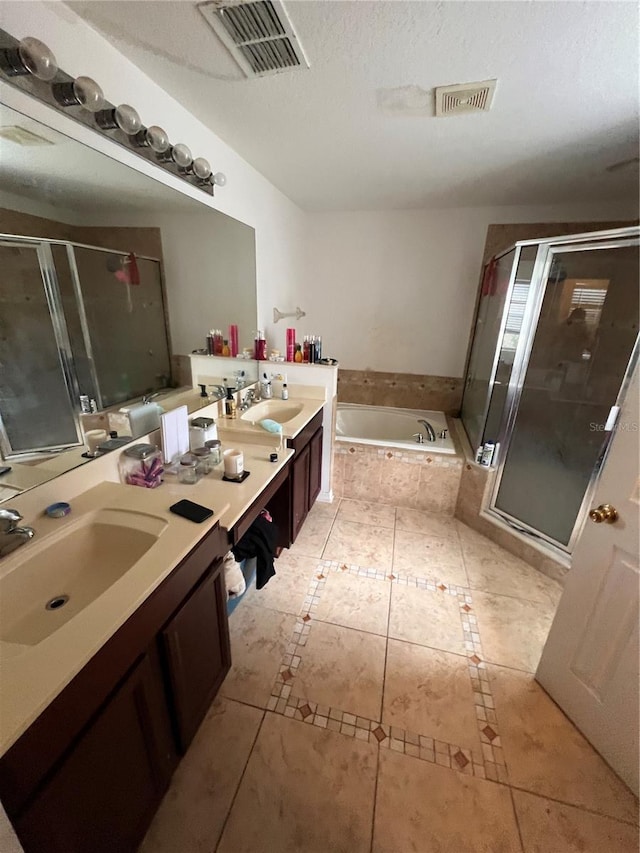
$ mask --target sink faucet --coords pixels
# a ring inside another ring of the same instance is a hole
[[[430,442],[436,442],[436,437],[435,432],[433,427],[427,420],[423,419],[418,419],[418,423],[422,424],[427,434],[427,440]]]
[[[255,389],[251,388],[246,391],[241,404],[239,408],[243,412],[248,410],[255,401]]]
[[[161,394],[160,390],[155,392],[142,395],[142,401],[141,399],[142,404],[149,404],[153,400]]]
[[[22,520],[22,516],[18,511],[7,508],[0,508],[0,558],[10,553],[32,538],[35,534],[34,529],[29,527],[20,527],[16,526],[18,521]]]

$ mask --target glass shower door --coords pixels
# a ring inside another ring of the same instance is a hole
[[[577,244],[549,249],[541,308],[515,416],[513,429],[506,445],[492,500],[492,508],[501,516],[570,551],[592,480],[601,463],[610,433],[605,428],[612,408],[616,403],[636,346],[639,308],[638,270],[639,254],[637,241],[621,241],[597,244]]]
[[[0,333],[0,438],[4,458],[31,451],[56,450],[81,444],[74,404],[74,375],[64,320],[58,298],[52,261],[47,245],[3,238],[0,244],[0,280],[1,284]]]

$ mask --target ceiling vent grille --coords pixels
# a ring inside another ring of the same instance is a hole
[[[213,28],[248,77],[261,76],[310,67],[281,0],[259,0],[253,3],[242,0],[214,0],[198,6],[205,19]]]
[[[491,108],[497,80],[493,79],[474,83],[459,84],[435,88],[436,100],[436,116],[445,116],[478,112],[486,112]]]

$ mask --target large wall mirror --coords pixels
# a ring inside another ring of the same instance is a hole
[[[115,410],[158,390],[165,408],[184,401],[168,390],[189,383],[188,354],[205,346],[208,329],[238,325],[241,349],[251,343],[257,324],[255,230],[0,103],[0,467],[11,469],[0,475],[0,502],[87,461],[84,434],[88,421],[82,409]]]

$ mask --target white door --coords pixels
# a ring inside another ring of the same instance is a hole
[[[639,374],[636,368],[597,487],[592,507],[609,504],[617,510],[618,518],[614,523],[587,521],[574,550],[571,570],[536,675],[539,682],[622,779],[638,794],[639,786],[639,525],[640,499],[639,448]]]

